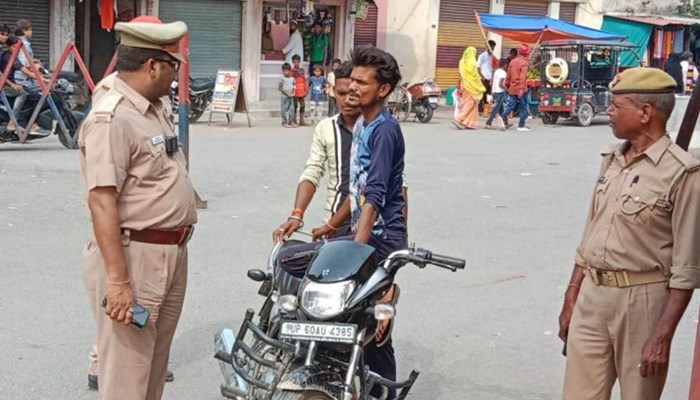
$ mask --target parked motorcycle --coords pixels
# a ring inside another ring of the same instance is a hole
[[[200,119],[203,114],[212,102],[215,83],[214,78],[190,78],[190,85],[189,92],[191,104],[189,118],[190,123],[194,123]],[[178,97],[178,82],[176,79],[172,84],[169,98],[171,103],[172,111],[172,116],[178,113],[179,102]]]
[[[434,112],[438,107],[438,100],[440,96],[440,89],[435,83],[433,79],[425,79],[423,81],[411,84],[407,83],[397,86],[389,98],[388,107],[394,117],[400,121],[406,121],[412,114],[415,118],[422,123],[427,123],[432,120]]]
[[[63,78],[58,78],[51,92],[50,97],[55,105],[55,109],[52,108],[48,100],[45,101],[36,120],[40,128],[40,132],[30,133],[26,141],[31,141],[46,138],[53,134],[58,135],[59,142],[65,147],[71,149],[78,149],[77,141],[73,142],[72,138],[76,135],[79,127],[85,116],[83,112],[72,109],[69,99],[76,93],[75,85]],[[5,105],[0,101],[0,143],[15,142],[19,142],[19,136],[13,131],[7,131],[7,125],[10,121],[10,117]],[[28,100],[25,104],[29,107],[36,106],[36,103]],[[34,111],[25,108],[24,112],[29,112]],[[61,119],[56,118],[56,112],[60,115]]]
[[[395,252],[380,264],[375,249],[369,246],[351,241],[328,242],[316,252],[297,255],[312,260],[303,280],[296,278],[285,271],[278,260],[280,249],[290,243],[275,245],[268,261],[269,273],[258,270],[248,270],[248,278],[262,283],[258,293],[266,297],[258,323],[253,322],[255,312],[249,308],[238,333],[226,328],[215,336],[215,358],[219,361],[225,382],[221,387],[221,393],[225,398],[241,400],[371,400],[370,392],[375,384],[382,388],[381,400],[386,399],[389,388],[399,390],[398,399],[405,399],[418,377],[418,371],[413,371],[407,380],[400,382],[388,380],[370,371],[364,364],[363,347],[373,340],[380,321],[392,319],[396,313],[393,305],[379,303],[382,293],[391,286],[399,269],[410,262],[421,268],[432,265],[454,271],[465,268],[465,260],[434,254],[428,250],[412,248]]]

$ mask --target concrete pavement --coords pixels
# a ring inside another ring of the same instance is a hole
[[[557,319],[599,164],[599,149],[614,140],[603,118],[587,130],[567,123],[548,128],[532,121],[533,132],[456,131],[450,123],[449,115],[444,109],[431,124],[403,123],[406,140],[410,211],[409,226],[410,240],[437,252],[467,258],[467,269],[454,274],[440,269],[407,267],[397,275],[403,290],[394,337],[401,377],[415,367],[422,371],[411,397],[415,399],[453,399],[520,400],[560,398],[564,361],[557,336]],[[87,357],[95,329],[82,281],[81,253],[89,228],[77,167],[77,153],[63,149],[55,138],[24,146],[0,144],[0,243],[4,244],[0,265],[0,355],[0,399],[97,399],[97,394],[86,389]],[[246,308],[259,308],[258,286],[244,277],[247,268],[262,267],[271,245],[271,231],[289,215],[296,184],[308,151],[312,128],[282,129],[275,120],[257,121],[254,129],[245,128],[245,116],[236,116],[233,129],[196,123],[191,130],[191,176],[198,191],[209,203],[209,209],[201,211],[196,233],[190,247],[190,276],[185,308],[171,354],[175,382],[167,384],[166,400],[219,399],[220,372],[212,351],[213,336],[221,327],[238,327]],[[698,301],[692,302],[677,331],[665,399],[687,399],[694,335],[697,327]],[[312,205],[306,224],[320,223],[322,195]]]

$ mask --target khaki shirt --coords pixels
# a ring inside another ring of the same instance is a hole
[[[96,84],[92,94],[93,106],[96,106],[104,95],[109,92],[109,91],[113,86],[115,80],[117,76],[117,72],[115,72],[105,77],[100,81]]]
[[[171,155],[166,154],[164,138],[174,135],[173,126],[165,115],[165,110],[161,102],[152,104],[118,77],[114,79],[113,87],[100,100],[86,118],[79,131],[80,167],[83,184],[86,195],[96,187],[115,187],[119,194],[118,209],[122,227],[135,230],[152,229],[171,229],[194,224],[197,220],[195,208],[195,193],[186,169],[186,160],[181,150]]]
[[[590,206],[587,222],[575,260],[578,265],[605,270],[640,272],[659,270],[670,278],[670,288],[691,289],[700,287],[700,248],[697,244],[700,234],[700,162],[672,142],[668,136],[664,136],[645,151],[626,163],[623,155],[629,143],[602,151],[603,161],[601,171]]]

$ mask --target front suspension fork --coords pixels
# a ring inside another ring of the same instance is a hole
[[[355,394],[354,385],[354,381],[359,362],[360,362],[362,349],[362,345],[364,341],[365,333],[365,329],[358,333],[358,334],[354,345],[352,351],[347,371],[344,383],[343,400],[353,400]]]

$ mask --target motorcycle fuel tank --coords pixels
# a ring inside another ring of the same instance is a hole
[[[354,279],[359,281],[363,281],[370,277],[378,267],[378,257],[374,248],[368,245],[346,240],[340,240],[323,245],[312,261],[307,273],[307,277],[312,281],[322,283],[331,283]]]

